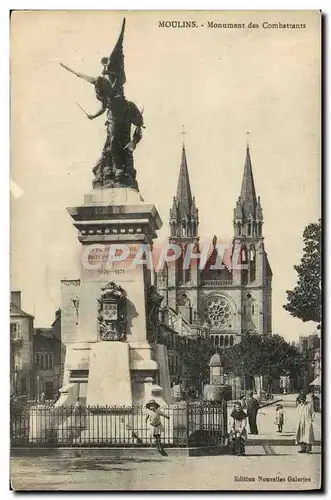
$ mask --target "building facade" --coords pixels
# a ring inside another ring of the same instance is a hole
[[[10,305],[10,385],[11,395],[20,396],[24,396],[28,399],[34,398],[34,389],[33,380],[34,376],[33,357],[33,328],[34,316],[25,312],[21,308],[21,291],[12,291]]]
[[[57,310],[55,314],[55,320],[50,328],[35,328],[33,340],[34,368],[34,392],[38,401],[43,393],[46,400],[56,400],[59,394],[59,390],[62,385],[62,375],[63,375],[61,354],[62,354],[60,320],[61,311]]]
[[[169,226],[170,224],[169,245],[178,245],[182,250],[181,257],[160,269],[157,274],[157,289],[164,298],[164,303],[176,312],[181,314],[190,325],[207,326],[216,348],[227,348],[239,342],[245,332],[267,335],[272,334],[272,273],[265,248],[263,232],[263,214],[260,199],[256,193],[249,147],[247,146],[241,190],[233,212],[233,238],[228,247],[218,244],[216,235],[206,250],[199,242],[199,214],[195,198],[192,194],[188,170],[185,146],[183,145],[177,192],[170,210]]]
[[[57,340],[54,336],[52,328],[36,328],[34,336],[34,374],[35,394],[38,401],[44,393],[45,400],[53,400],[57,399],[61,385],[60,373],[61,367],[61,342]]]
[[[307,389],[309,385],[321,376],[321,340],[318,334],[314,332],[314,334],[299,337],[298,348],[300,352],[304,357],[306,361],[303,371],[299,375],[299,387]]]

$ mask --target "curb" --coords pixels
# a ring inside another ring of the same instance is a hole
[[[216,447],[176,448],[164,448],[167,455],[164,457],[154,448],[146,447],[126,448],[104,447],[90,448],[52,448],[38,447],[16,448],[11,448],[11,458],[16,457],[43,457],[66,458],[82,458],[86,457],[109,458],[133,458],[150,457],[155,459],[155,457],[166,458],[166,456],[171,457],[179,457],[214,456],[227,454],[227,447]]]
[[[295,441],[295,439],[291,438],[293,439],[250,439],[246,442],[246,446],[296,446]],[[321,444],[321,440],[315,440],[313,446],[320,446]]]
[[[166,457],[171,458],[210,456],[230,455],[226,446],[212,446],[210,447],[172,448],[165,448],[166,456],[162,457],[155,448],[145,447],[138,447],[134,448],[124,447],[120,448],[112,447],[95,447],[79,448],[75,447],[65,448],[28,447],[24,448],[11,448],[11,458],[18,457],[39,457],[68,458],[82,458],[86,457],[107,458],[117,458],[138,459],[142,457],[147,457],[154,458],[159,457],[165,459]],[[282,446],[295,446],[294,439],[272,440],[264,440],[251,440],[246,443],[246,447],[255,446],[267,447]],[[320,446],[322,441],[316,440],[313,446]]]

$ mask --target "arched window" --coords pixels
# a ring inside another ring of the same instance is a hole
[[[229,339],[228,335],[226,335],[224,340],[224,344],[226,348],[229,344]]]
[[[256,256],[255,248],[252,244],[250,247],[250,253],[249,251],[250,259],[251,262],[255,260],[255,254]]]
[[[217,348],[219,345],[219,337],[217,334],[215,337],[215,344]]]
[[[249,223],[247,224],[248,236],[251,236],[251,223]]]
[[[252,315],[254,315],[254,305],[252,305]]]
[[[250,272],[250,282],[255,281],[256,277],[256,254],[255,247],[252,245],[251,245],[249,250],[250,260],[250,266],[249,264]]]
[[[230,337],[230,346],[233,346],[234,340],[234,338],[232,334]]]
[[[183,269],[184,277],[184,283],[186,283],[190,281],[191,281],[191,266],[189,265],[188,269]]]
[[[224,337],[222,336],[220,336],[220,346],[223,347],[224,341]]]
[[[239,221],[237,224],[237,235],[240,236],[241,236],[241,224]]]

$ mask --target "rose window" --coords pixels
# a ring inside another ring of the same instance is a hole
[[[229,304],[224,298],[220,297],[210,297],[206,302],[204,309],[205,317],[207,321],[211,328],[216,329],[232,328],[232,310]]]

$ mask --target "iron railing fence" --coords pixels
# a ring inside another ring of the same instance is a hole
[[[142,406],[123,407],[50,407],[39,405],[33,407],[26,407],[21,410],[11,414],[11,443],[12,447],[33,446],[58,447],[112,447],[133,447],[150,446],[153,441],[153,433],[147,415],[146,408]],[[216,445],[225,445],[227,438],[227,406],[226,401],[216,403],[208,402],[188,402],[181,405],[165,407],[161,410],[170,418],[161,417],[162,427],[161,439],[164,446],[177,447]]]

